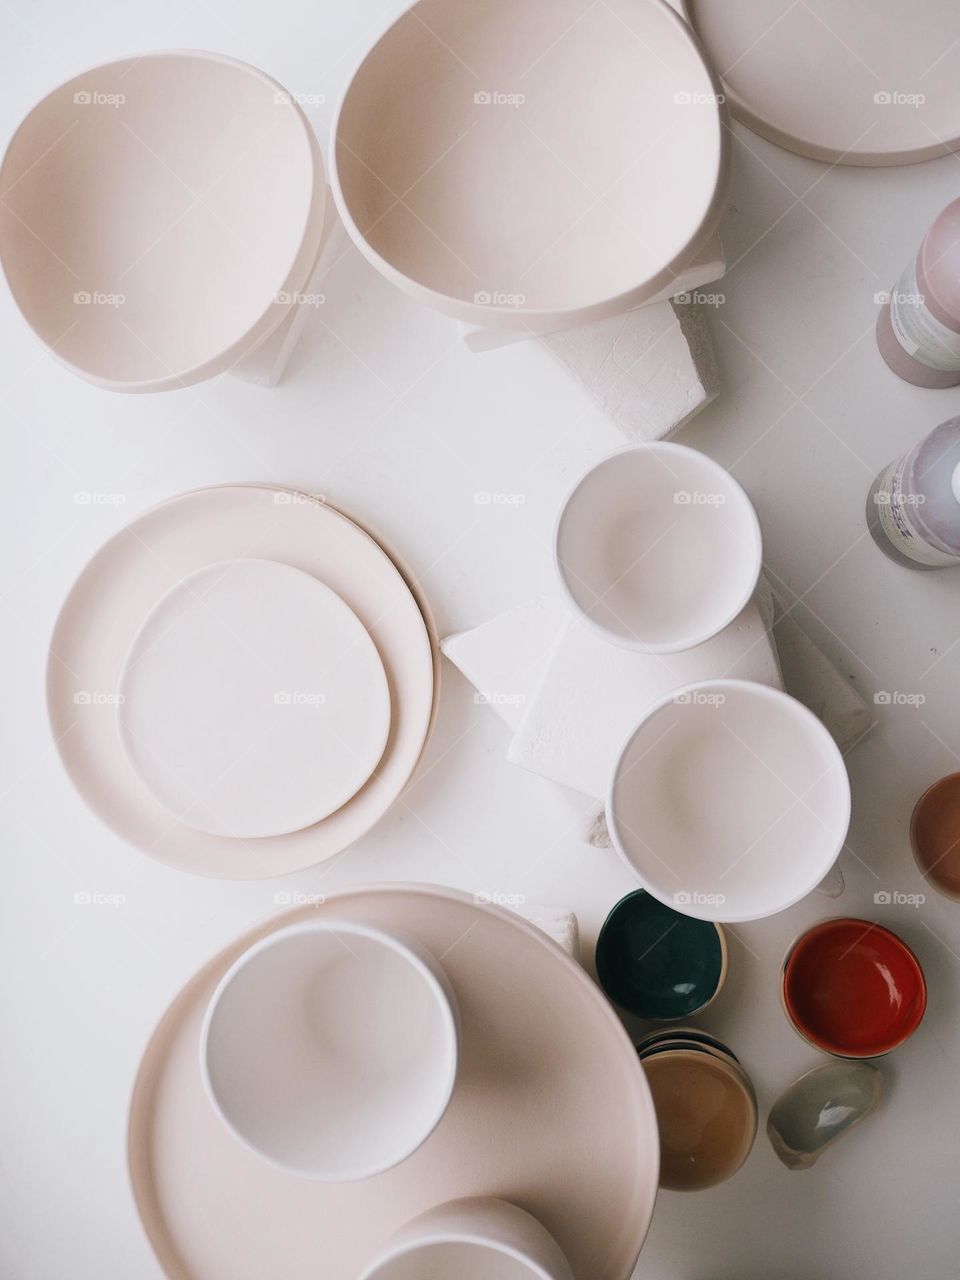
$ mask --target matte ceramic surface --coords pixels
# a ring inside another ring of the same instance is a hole
[[[726,975],[727,951],[722,929],[712,923],[691,918],[667,906],[640,889],[618,901],[607,917],[597,941],[596,964],[599,981],[612,1000],[637,1017],[658,1020],[672,1020],[686,1017],[710,1003],[720,989]]]
[[[743,1072],[709,1054],[692,1051],[679,1051],[645,1058],[642,1065],[654,1099],[661,1145],[660,1186],[669,1190],[694,1191],[714,1186],[734,1175],[748,1157],[757,1131],[757,1110],[752,1088]]]
[[[757,585],[762,559],[761,533],[755,510],[742,488],[724,468],[697,450],[669,442],[653,442],[626,449],[607,457],[580,480],[562,507],[556,531],[555,554],[561,583],[573,607],[608,640],[626,647],[652,653],[674,652],[701,644],[722,630],[747,606]]]
[[[145,513],[101,548],[81,574],[61,610],[51,642],[47,687],[48,711],[60,755],[79,792],[99,817],[129,844],[168,864],[198,874],[242,879],[288,874],[334,855],[367,831],[400,796],[419,760],[434,714],[435,680],[433,647],[421,610],[397,567],[367,533],[330,506],[292,491],[251,486],[226,486],[180,495]],[[254,842],[206,836],[171,818],[142,785],[124,755],[115,726],[116,692],[126,653],[142,621],[159,598],[187,574],[245,551],[296,566],[325,582],[353,609],[378,648],[390,686],[393,713],[390,740],[374,775],[354,798],[324,821],[302,831]]]
[[[774,1150],[782,1162],[793,1171],[810,1168],[825,1150],[876,1109],[882,1096],[883,1082],[879,1069],[867,1063],[831,1061],[813,1068],[791,1084],[775,1101],[767,1121],[767,1133]]]
[[[248,559],[215,564],[190,575],[165,595],[148,616],[132,644],[121,676],[118,721],[128,758],[153,796],[189,825],[208,834],[251,838],[284,834],[310,826],[341,807],[365,784],[382,756],[390,729],[390,695],[383,666],[374,644],[356,616],[334,592],[309,574],[279,562]]]
[[[772,915],[793,905],[817,886],[834,862],[845,840],[850,816],[850,788],[843,757],[826,728],[806,707],[779,690],[745,681],[719,680],[690,685],[667,697],[646,716],[626,744],[616,768],[607,804],[607,822],[614,845],[654,897],[697,919],[744,921]]]
[[[500,1199],[475,1197],[449,1202],[422,1214],[393,1237],[381,1257],[363,1271],[360,1280],[547,1280],[574,1280],[573,1273],[555,1241],[530,1214]]]
[[[587,0],[453,0],[418,0],[374,45],[353,76],[335,117],[331,146],[331,182],[344,223],[363,253],[387,278],[420,300],[472,324],[518,328],[583,322],[638,306],[667,288],[715,229],[725,202],[728,145],[714,81],[688,26],[661,0],[617,0],[598,6]]]
[[[932,888],[950,898],[960,901],[960,773],[954,773],[936,781],[918,800],[912,814],[910,831],[913,854],[917,865]]]
[[[836,1055],[851,1058],[876,1058],[899,1046],[917,1029],[925,1013],[927,995],[924,974],[915,954],[895,933],[871,921],[842,917],[823,921],[807,931],[795,942],[785,958],[781,980],[781,997],[788,1017],[800,1035],[815,1047]]]
[[[457,1074],[458,1036],[455,996],[440,966],[418,942],[352,922],[307,921],[270,934],[242,955],[220,982],[207,1011],[200,1044],[201,1065],[210,1099],[231,1131],[254,1152],[291,1173],[331,1182],[352,1181],[380,1173],[410,1156],[433,1131],[449,1104]]]
[[[0,259],[18,306],[40,339],[74,372],[99,385],[120,391],[153,391],[187,385],[228,369],[267,336],[289,313],[296,292],[305,287],[320,244],[326,190],[318,144],[307,119],[288,93],[262,72],[221,55],[178,51],[147,54],[100,66],[60,86],[35,107],[14,135],[0,170]]]
[[[651,1218],[658,1179],[657,1120],[634,1049],[611,1007],[585,972],[541,931],[501,908],[477,905],[465,894],[429,886],[382,886],[332,892],[321,905],[283,913],[245,933],[204,967],[176,997],[151,1038],[140,1067],[131,1105],[128,1146],[134,1198],[161,1267],[181,1280],[264,1280],[283,1258],[283,1280],[355,1280],[397,1230],[419,1214],[450,1198],[490,1194],[496,1187],[533,1215],[555,1238],[575,1274],[597,1280],[629,1280]],[[401,1165],[372,1180],[337,1186],[288,1176],[245,1150],[219,1120],[203,1088],[198,1059],[202,1019],[217,984],[233,962],[257,940],[292,923],[348,919],[413,936],[438,959],[457,995],[461,1033],[459,1078],[446,1114],[425,1145]],[[603,1176],[583,1177],[584,1167],[602,1150]]]
[[[873,0],[869,3],[839,3],[835,0],[724,0],[686,0],[687,11],[723,84],[734,114],[758,133],[799,154],[834,163],[874,166],[915,162],[956,150],[960,144],[960,46],[956,45],[957,12],[954,0],[923,0],[906,6],[901,0]]]

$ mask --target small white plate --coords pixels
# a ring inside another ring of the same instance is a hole
[[[251,838],[281,835],[308,827],[336,811],[366,783],[384,753],[391,723],[389,687],[378,651],[359,619],[334,591],[305,571],[275,561],[243,558],[215,563],[187,576],[160,599],[133,640],[121,678],[118,725],[128,760],[155,798],[188,825],[207,834]]]

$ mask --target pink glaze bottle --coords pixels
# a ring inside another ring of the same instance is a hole
[[[916,385],[929,388],[942,388],[960,385],[960,198],[950,203],[937,217],[923,239],[915,259],[908,265],[879,316],[876,331],[879,350],[887,364],[899,377]]]
[[[895,563],[915,569],[960,567],[960,419],[959,415],[940,424],[903,457],[890,464],[875,481],[867,499],[867,524],[877,544]]]

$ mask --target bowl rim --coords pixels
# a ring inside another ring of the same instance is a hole
[[[629,892],[618,900],[611,908],[604,920],[597,937],[595,948],[595,965],[600,986],[609,999],[620,1008],[636,1017],[655,1023],[675,1023],[696,1015],[708,1007],[719,995],[727,977],[729,954],[725,931],[719,922],[685,915],[674,907],[662,902],[644,888],[640,887]],[[719,944],[720,966],[716,981],[710,993],[704,1001],[681,1014],[655,1015],[637,1009],[621,1002],[607,986],[601,974],[601,947],[610,927],[615,926],[615,916],[629,902],[641,896],[646,899],[655,902],[661,907],[695,924],[713,927]]]
[[[22,308],[0,252],[0,270],[18,312],[39,343],[62,366],[77,377],[101,389],[124,393],[148,393],[186,388],[228,371],[246,358],[280,326],[296,305],[291,289],[305,284],[315,263],[328,217],[327,178],[317,135],[294,94],[258,66],[220,52],[198,48],[157,48],[112,58],[83,69],[54,84],[37,99],[19,121],[0,155],[0,196],[2,200],[4,171],[12,148],[39,107],[80,80],[120,64],[172,58],[181,58],[214,63],[250,74],[286,98],[308,146],[312,172],[312,186],[299,241],[275,296],[257,319],[225,349],[178,373],[170,371],[151,379],[119,379],[108,377],[74,363],[56,349],[60,339],[53,344],[37,328]],[[283,305],[276,300],[282,294],[291,294],[291,300]]]
[[[942,788],[953,787],[960,798],[960,770],[942,776],[929,785],[917,799],[911,812],[909,827],[910,846],[914,861],[926,883],[943,896],[953,901],[960,901],[960,889],[950,889],[939,880],[934,869],[946,855],[942,855],[931,867],[925,867],[921,860],[918,834],[921,812],[928,801]],[[960,841],[957,847],[960,860]]]
[[[885,1056],[903,1044],[919,1029],[926,1012],[928,993],[926,978],[921,963],[913,950],[897,933],[880,923],[849,915],[829,916],[811,924],[798,935],[786,950],[780,966],[779,993],[781,1006],[792,1028],[805,1043],[840,1060],[851,1061],[866,1061]],[[802,944],[826,927],[841,924],[853,924],[866,926],[860,941],[869,933],[878,933],[886,937],[906,958],[917,979],[918,1012],[904,1032],[885,1048],[865,1052],[830,1044],[816,1036],[810,1028],[797,1017],[787,989],[790,966]]]
[[[719,634],[747,607],[754,595],[763,565],[763,545],[762,530],[754,504],[740,482],[721,464],[704,452],[673,441],[655,440],[629,445],[606,454],[581,475],[562,501],[554,526],[552,541],[552,552],[555,574],[566,602],[576,617],[609,643],[640,653],[657,654],[678,653],[697,646]],[[560,551],[565,522],[573,505],[585,486],[598,472],[626,455],[642,455],[673,457],[703,465],[717,477],[733,496],[739,512],[746,521],[750,555],[754,563],[748,575],[748,588],[739,594],[737,606],[725,612],[723,620],[679,639],[655,642],[641,640],[613,630],[598,622],[589,614],[577,598],[568,580]]]
[[[349,96],[367,60],[419,1],[414,0],[398,15],[390,19],[354,65],[335,106],[330,125],[328,149],[330,186],[339,215],[351,239],[366,259],[393,284],[409,295],[467,324],[508,327],[522,331],[547,322],[558,328],[578,325],[629,311],[654,299],[670,286],[716,231],[726,206],[732,179],[732,136],[725,93],[697,32],[666,0],[649,0],[685,40],[712,89],[716,107],[715,180],[711,199],[706,202],[700,221],[687,243],[674,257],[651,276],[615,294],[573,307],[538,308],[520,311],[506,305],[481,305],[431,288],[390,263],[371,244],[354,219],[341,184],[338,160],[338,150],[341,119]]]
[[[457,1081],[460,1053],[460,1027],[455,994],[439,963],[414,939],[356,921],[330,920],[305,921],[287,926],[267,934],[242,953],[222,976],[207,1004],[199,1037],[200,1070],[206,1095],[218,1116],[234,1136],[250,1151],[276,1168],[298,1177],[320,1181],[346,1183],[360,1181],[391,1169],[411,1156],[434,1131],[448,1108]],[[354,1164],[349,1171],[308,1169],[288,1163],[256,1145],[238,1129],[221,1105],[212,1079],[210,1067],[212,1026],[221,1000],[236,978],[263,954],[297,937],[343,933],[365,938],[387,948],[416,970],[429,990],[440,1013],[445,1043],[445,1067],[431,1122],[416,1138],[394,1154],[365,1165]]]
[[[645,889],[666,905],[678,909],[675,904],[668,901],[665,890],[658,890],[645,871],[641,872],[632,859],[621,837],[615,810],[615,794],[627,754],[637,736],[657,714],[681,695],[708,689],[734,689],[776,704],[787,710],[822,743],[836,770],[842,793],[837,838],[824,846],[831,854],[817,863],[802,889],[777,905],[745,913],[727,910],[726,903],[712,906],[709,916],[697,903],[686,904],[684,914],[715,923],[747,922],[775,915],[795,905],[813,891],[834,864],[846,842],[852,810],[851,786],[843,754],[833,737],[819,718],[801,702],[781,689],[754,681],[722,677],[678,686],[653,704],[630,732],[618,754],[607,790],[605,814],[612,845]]]

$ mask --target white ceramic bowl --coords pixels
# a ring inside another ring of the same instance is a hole
[[[714,680],[683,686],[654,706],[630,736],[617,763],[607,801],[607,821],[614,846],[651,894],[686,914],[711,921],[744,921],[772,915],[793,905],[813,890],[832,866],[845,840],[850,818],[850,788],[843,757],[827,729],[806,707],[778,689],[741,680]]]
[[[715,230],[725,205],[729,152],[719,87],[689,26],[662,0],[482,0],[417,0],[374,44],[351,79],[335,115],[331,147],[331,183],[344,224],[362,252],[389,280],[417,299],[471,324],[523,330],[555,329],[626,311],[668,291]]]
[[[653,442],[624,449],[604,459],[578,482],[561,509],[555,535],[555,557],[562,587],[575,610],[610,642],[648,653],[674,652],[701,644],[727,626],[751,600],[761,570],[762,542],[757,514],[743,489],[724,468],[699,451],[670,442]]]
[[[361,1273],[360,1280],[574,1280],[573,1274],[557,1243],[541,1224],[529,1214],[508,1202],[492,1198],[472,1198],[447,1202],[414,1219],[393,1236],[374,1261]]]
[[[28,115],[12,137],[0,169],[0,259],[18,307],[39,338],[72,371],[103,388],[132,392],[163,390],[191,384],[229,369],[279,325],[305,287],[320,247],[326,189],[318,143],[309,122],[292,97],[262,71],[218,54],[173,50],[126,58],[86,71],[48,94]]]
[[[454,996],[437,962],[414,940],[349,921],[316,922],[295,925],[271,934],[244,953],[223,977],[208,1007],[201,1038],[201,1066],[208,1094],[225,1123],[246,1146],[285,1171],[324,1181],[350,1181],[372,1176],[401,1162],[423,1143],[445,1113],[457,1074],[459,1033]]]

